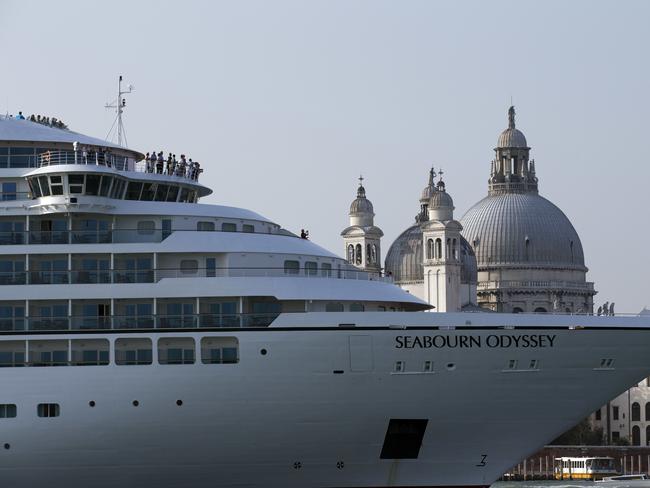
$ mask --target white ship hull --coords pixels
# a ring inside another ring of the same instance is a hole
[[[238,336],[241,360],[238,364],[121,366],[0,368],[0,403],[16,403],[19,414],[14,420],[0,419],[0,478],[3,486],[18,488],[39,486],[84,487],[281,487],[487,486],[515,463],[578,422],[598,406],[650,373],[650,330],[597,327],[582,329],[527,327],[512,329],[493,327],[395,329],[389,326],[342,328],[340,314],[329,314],[333,327],[281,328],[282,318],[267,330],[168,332],[172,336]],[[380,459],[389,419],[426,419],[428,423],[417,459]],[[60,418],[37,418],[35,405],[45,402],[60,403]],[[403,323],[409,318],[430,321],[441,314],[388,314]],[[536,359],[537,370],[507,369],[511,358],[526,366]],[[602,358],[616,358],[614,368],[599,368]],[[423,361],[433,361],[433,372],[422,372]],[[160,337],[166,334],[125,333],[130,336]],[[403,361],[403,372],[395,373],[395,361]],[[348,320],[367,314],[345,314]]]

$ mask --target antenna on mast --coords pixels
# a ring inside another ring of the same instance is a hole
[[[117,114],[116,118],[113,123],[106,137],[106,140],[111,140],[109,138],[115,127],[117,124],[116,136],[117,134],[117,144],[127,146],[128,144],[122,119],[122,115],[126,106],[126,99],[122,95],[129,94],[134,90],[134,86],[129,84],[123,91],[122,84],[123,78],[120,74],[118,81],[118,95],[116,99],[109,103],[105,104],[105,109],[115,109]]]

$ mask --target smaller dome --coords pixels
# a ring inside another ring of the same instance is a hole
[[[519,130],[515,128],[508,128],[501,133],[498,139],[497,147],[502,148],[524,148],[528,147],[526,139],[523,133]]]
[[[365,213],[366,214],[374,214],[373,204],[366,198],[365,189],[360,183],[357,193],[357,198],[351,203],[349,211],[350,215]]]
[[[446,191],[442,190],[443,191],[436,190],[431,197],[429,201],[429,209],[444,208],[453,208],[454,207],[452,198]]]

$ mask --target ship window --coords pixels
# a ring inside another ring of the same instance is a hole
[[[306,262],[305,263],[305,274],[310,276],[317,275],[317,263],[315,262],[308,261]]]
[[[70,194],[79,194],[83,193],[84,178],[84,174],[68,174],[69,189]]]
[[[180,266],[182,275],[183,274],[195,274],[198,270],[198,260],[181,260]]]
[[[155,201],[160,201],[158,202],[166,201],[167,195],[167,194],[169,187],[170,186],[166,185],[159,184],[157,188],[156,194],[155,197]]]
[[[15,404],[0,404],[0,418],[15,418],[17,415],[17,409]]]
[[[29,341],[29,364],[32,366],[68,366],[68,340],[37,340],[35,341]]]
[[[534,370],[540,369],[539,368],[539,361],[535,359],[534,359],[530,361],[529,365],[529,369]]]
[[[254,233],[254,225],[250,224],[243,224],[242,229],[243,232],[248,233]]]
[[[195,342],[193,338],[165,338],[158,341],[158,360],[159,364],[193,364],[195,361]]]
[[[404,372],[405,368],[405,362],[403,361],[396,361],[395,364],[394,368],[394,372],[399,373]]]
[[[24,341],[2,341],[0,344],[0,367],[20,367],[25,365],[25,351],[26,349]]]
[[[206,277],[215,277],[216,275],[216,258],[206,258]]]
[[[197,231],[215,231],[215,224],[214,222],[206,221],[200,221],[198,222],[197,223]]]
[[[189,191],[187,188],[181,187],[179,202],[187,202]]]
[[[28,178],[28,184],[32,193],[34,199],[35,198],[40,198],[42,195],[39,184],[37,178]]]
[[[417,459],[426,429],[428,421],[427,419],[390,419],[380,457],[382,459]]]
[[[332,273],[332,267],[331,263],[322,263],[321,266],[321,275],[324,277],[331,277]]]
[[[140,200],[145,201],[153,201],[155,197],[157,184],[155,183],[144,183],[143,186],[142,194],[141,195]]]
[[[351,313],[352,312],[363,312],[365,309],[364,305],[361,303],[351,303],[349,307]]]
[[[507,369],[512,370],[516,370],[517,368],[517,360],[512,359],[508,361]]]
[[[123,199],[124,188],[127,181],[121,178],[115,178],[113,185],[110,192],[110,198],[119,199]]]
[[[167,194],[166,201],[169,202],[176,202],[178,195],[179,191],[179,187],[177,186],[173,186],[173,185],[169,187],[169,191]]]
[[[152,343],[150,339],[146,338],[118,338],[115,342],[115,361],[117,365],[148,365],[152,364]]]
[[[138,234],[143,235],[149,235],[154,233],[155,231],[155,222],[153,221],[139,221],[137,224],[137,230]]]
[[[42,196],[49,196],[50,194],[49,185],[47,176],[40,176],[39,178],[38,176],[39,184],[40,182]]]
[[[139,182],[129,182],[127,187],[126,196],[126,200],[139,200],[143,185],[143,183]]]
[[[100,181],[101,175],[95,174],[87,174],[86,177],[86,181],[85,194],[94,196],[98,195],[99,191]]]
[[[225,232],[235,232],[237,231],[237,227],[235,223],[230,223],[224,222],[223,224],[222,222],[221,230]]]
[[[56,417],[60,416],[60,408],[59,404],[55,403],[42,403],[38,404],[37,411],[38,417]]]
[[[73,365],[81,366],[108,365],[109,363],[109,341],[105,339],[73,339],[71,342],[71,357]]]
[[[239,343],[237,337],[203,337],[201,341],[201,358],[203,364],[233,364],[239,362]]]
[[[297,274],[299,273],[300,265],[299,261],[293,260],[285,260],[284,263],[284,273],[287,274]]]
[[[424,362],[423,369],[424,372],[432,372],[433,370],[433,362],[429,360],[428,360]]]
[[[101,181],[99,192],[99,196],[107,197],[108,196],[112,180],[112,177],[107,175],[103,175]]]
[[[326,304],[326,312],[342,312],[344,311],[344,307],[342,303],[338,302],[330,302]]]

